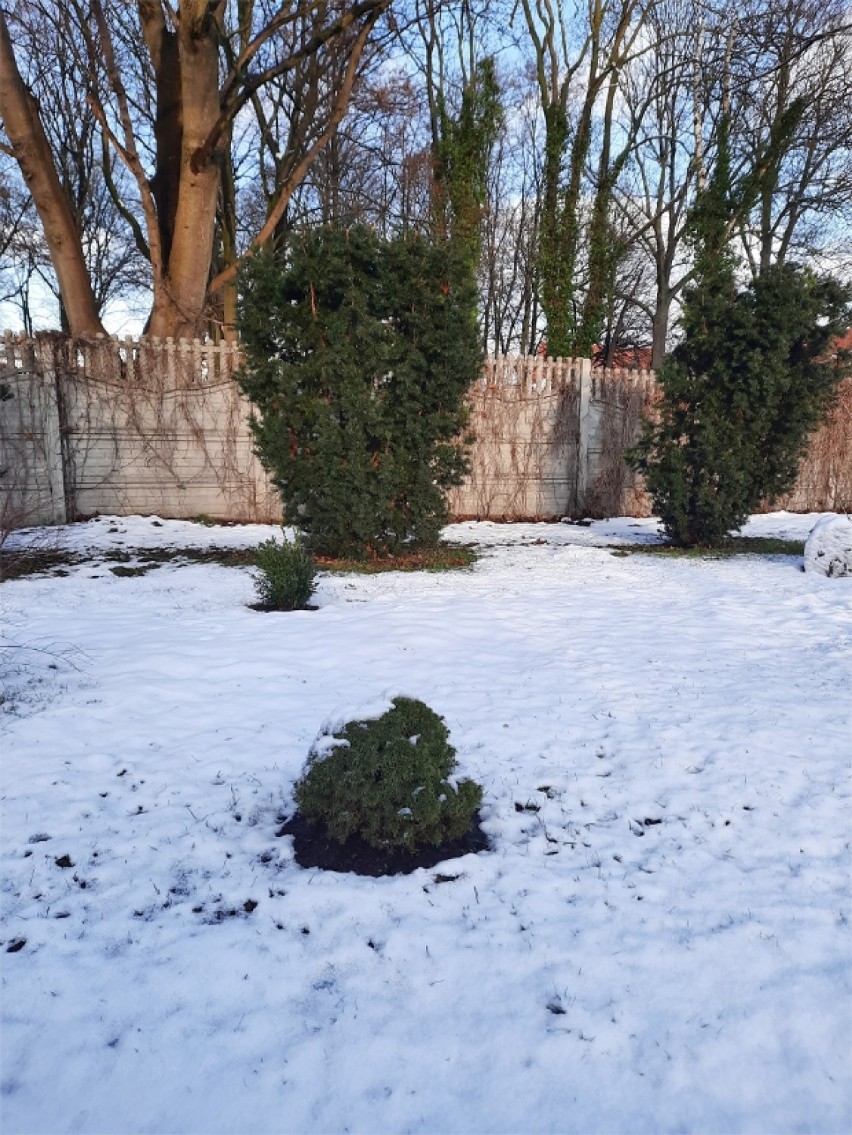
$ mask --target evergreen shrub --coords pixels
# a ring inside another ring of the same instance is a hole
[[[481,371],[481,353],[476,323],[476,294],[462,257],[451,241],[437,244],[417,235],[386,241],[362,225],[348,229],[322,228],[295,235],[282,260],[269,253],[251,259],[241,278],[239,326],[245,361],[236,379],[259,412],[253,422],[257,452],[283,498],[285,522],[298,524],[314,554],[362,559],[398,553],[415,545],[433,547],[447,518],[445,491],[460,483],[468,467],[462,438],[466,422],[465,394]]]
[[[259,545],[255,553],[255,562],[260,574],[254,579],[260,606],[267,610],[288,611],[303,609],[313,593],[315,585],[316,567],[312,557],[298,536],[294,542],[269,540]]]
[[[628,457],[642,474],[671,542],[682,546],[715,545],[743,524],[752,512],[793,488],[809,434],[818,426],[845,371],[832,354],[832,338],[845,328],[849,315],[849,295],[835,282],[789,267],[772,268],[741,291],[730,286],[698,288],[688,297],[685,312],[685,338],[666,360],[658,377],[662,392],[657,419],[646,423],[641,441]]]
[[[342,730],[320,736],[310,752],[305,772],[295,787],[295,798],[301,814],[324,825],[329,835],[341,843],[356,834],[374,848],[414,850],[425,845],[439,846],[466,833],[483,795],[479,785],[468,779],[454,779],[455,749],[450,745],[444,720],[421,701],[398,696],[388,711],[377,719],[348,722]]]
[[[850,291],[833,280],[783,263],[762,271],[746,289],[737,285],[737,263],[730,244],[736,221],[756,205],[765,181],[782,157],[805,105],[796,99],[777,122],[761,161],[735,179],[731,172],[728,113],[719,120],[716,161],[707,187],[699,194],[688,217],[687,234],[695,256],[693,284],[685,293],[682,321],[683,339],[666,360],[658,377],[663,392],[657,416],[646,421],[641,439],[627,459],[643,475],[670,541],[681,546],[714,546],[743,524],[750,513],[793,487],[809,433],[817,427],[847,369],[832,349],[835,338],[846,330],[850,316]]]

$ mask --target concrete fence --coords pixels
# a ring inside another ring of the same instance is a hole
[[[466,483],[449,496],[453,516],[499,519],[550,518],[568,516],[632,514],[648,508],[640,484],[623,461],[623,453],[637,438],[643,413],[653,400],[656,388],[652,372],[645,371],[594,369],[589,359],[524,357],[498,356],[485,362],[483,376],[469,394],[470,426],[476,440],[471,451],[471,471]]]
[[[97,514],[157,514],[181,519],[203,515],[223,520],[268,521],[280,518],[280,503],[254,453],[247,421],[251,410],[231,377],[239,362],[239,349],[235,345],[150,339],[76,341],[49,334],[30,341],[6,335],[0,341],[0,492],[4,496],[0,518],[6,529],[21,524],[56,523]]]
[[[152,339],[75,341],[53,333],[28,340],[8,334],[0,338],[0,532],[24,525],[59,523],[96,514],[158,514],[167,517],[272,522],[280,518],[280,502],[253,451],[248,421],[251,409],[232,379],[240,358],[238,345]],[[651,372],[596,369],[588,360],[497,357],[486,362],[482,377],[470,392],[471,429],[475,436],[468,481],[449,496],[452,516],[506,519],[648,514],[650,502],[623,460],[623,452],[635,441],[643,412],[653,403],[657,387]],[[832,417],[813,439],[795,491],[779,505],[795,510],[852,510],[852,383],[846,382]]]

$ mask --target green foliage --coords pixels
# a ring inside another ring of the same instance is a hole
[[[761,190],[762,170],[786,144],[801,108],[795,107],[779,123],[762,162],[733,184],[730,173],[727,118],[720,123],[717,162],[709,185],[692,210],[688,227],[695,254],[694,284],[685,294],[682,324],[685,337],[666,360],[658,377],[663,393],[656,420],[646,421],[640,442],[627,458],[642,473],[671,542],[683,546],[715,546],[740,526],[752,511],[792,488],[809,433],[818,426],[845,371],[831,356],[832,340],[849,326],[851,293],[836,282],[789,266],[776,266],[763,273],[745,289],[736,288],[736,263],[729,245],[734,220],[745,215]]]
[[[542,196],[538,254],[538,265],[542,307],[546,317],[548,353],[554,357],[571,356],[575,318],[574,297],[574,271],[579,228],[575,211],[566,211],[563,200],[563,162],[570,132],[567,111],[560,101],[556,101],[544,109],[545,129]]]
[[[287,611],[303,609],[313,593],[315,585],[316,567],[312,557],[298,536],[294,542],[269,540],[259,545],[255,554],[255,562],[260,571],[255,583],[260,605],[266,610]]]
[[[439,233],[449,234],[460,249],[473,279],[480,262],[482,217],[488,197],[488,177],[491,153],[504,117],[493,58],[486,58],[477,64],[472,77],[464,88],[458,115],[454,117],[448,113],[442,92],[438,96],[438,113],[441,137],[436,146],[435,191],[436,225]]]
[[[365,226],[347,229],[323,228],[295,236],[284,264],[265,254],[250,261],[242,277],[239,322],[245,362],[236,379],[260,412],[253,425],[258,453],[281,494],[286,522],[298,525],[315,554],[360,558],[400,553],[415,544],[433,547],[447,518],[445,490],[461,482],[468,465],[460,437],[466,424],[465,394],[480,372],[481,358],[475,316],[475,294],[458,249],[450,242],[438,245],[416,236],[386,242]]]
[[[603,341],[607,319],[612,317],[616,294],[616,278],[619,265],[626,251],[625,239],[617,230],[612,219],[612,204],[615,187],[631,152],[630,147],[625,147],[612,162],[609,158],[610,129],[607,125],[605,136],[607,141],[605,159],[602,157],[587,236],[587,284],[572,346],[572,355],[584,358],[593,358],[595,347]]]
[[[302,814],[324,824],[330,836],[342,843],[355,833],[373,847],[413,850],[424,845],[438,846],[465,833],[483,797],[480,786],[471,780],[454,780],[455,750],[449,743],[445,722],[421,701],[400,697],[393,700],[392,708],[378,719],[349,722],[341,731],[322,736],[311,751],[305,773],[295,787],[295,799]]]
[[[663,394],[658,421],[646,422],[641,441],[628,457],[643,475],[670,540],[682,546],[716,545],[762,504],[792,489],[809,433],[817,427],[845,370],[830,358],[832,338],[848,325],[850,294],[831,279],[819,279],[797,269],[783,267],[770,270],[741,292],[721,273],[688,296],[685,317],[686,337],[667,360],[658,376]]]
[[[600,297],[593,297],[587,320],[579,310],[578,268],[585,232],[590,243],[590,263],[595,289],[604,289],[607,264],[599,259],[608,241],[610,252],[614,247],[606,234],[613,181],[609,183],[610,172],[617,179],[620,168],[608,172],[595,187],[591,230],[587,232],[581,222],[585,172],[592,144],[593,89],[589,88],[578,116],[570,122],[566,91],[563,85],[564,94],[545,109],[545,146],[539,241],[539,268],[542,307],[546,320],[548,354],[554,357],[579,355],[580,349],[579,334],[589,335],[589,329],[598,318],[596,310]]]

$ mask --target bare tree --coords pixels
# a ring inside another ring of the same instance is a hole
[[[429,222],[429,126],[423,93],[412,74],[398,61],[390,68],[377,44],[365,55],[365,66],[353,95],[348,113],[331,142],[313,165],[293,200],[292,223],[297,225],[328,222],[349,223],[357,221],[369,224],[386,236],[413,229],[427,230]]]
[[[70,21],[85,47],[78,78],[105,139],[132,179],[134,199],[123,198],[126,219],[150,262],[153,298],[149,329],[160,335],[192,335],[202,328],[209,295],[235,278],[236,264],[228,264],[211,280],[217,208],[221,205],[222,165],[237,117],[250,105],[258,106],[266,88],[282,80],[299,129],[291,130],[279,167],[276,201],[247,251],[260,246],[273,234],[297,185],[332,137],[348,105],[362,52],[377,22],[392,0],[291,0],[285,4],[256,0],[180,0],[174,8],[167,0],[138,0],[134,22],[122,6],[102,0],[71,0],[66,4],[44,0],[43,10],[59,26]],[[53,78],[39,74],[38,60],[23,57],[19,35],[13,48],[9,10],[0,8],[0,108],[9,143],[38,210],[71,331],[89,335],[102,329],[83,249],[83,239],[57,168],[57,161],[30,86]],[[327,73],[337,78],[332,90],[325,81]],[[332,55],[343,63],[333,67]]]
[[[621,343],[652,344],[653,365],[660,365],[692,267],[686,220],[716,155],[718,123],[727,106],[734,187],[727,226],[754,275],[783,260],[818,262],[849,272],[852,204],[852,51],[847,0],[476,0],[134,0],[0,0],[0,256],[0,283],[32,324],[30,283],[42,279],[58,296],[61,324],[76,333],[98,333],[108,303],[146,292],[152,299],[148,328],[158,334],[186,335],[235,324],[237,266],[263,244],[284,245],[294,227],[326,222],[366,222],[386,235],[414,230],[467,232],[478,265],[483,343],[501,350],[535,351],[545,328],[551,354],[612,353]]]
[[[32,59],[50,60],[50,84],[44,84],[39,96],[39,108],[46,135],[55,159],[56,169],[76,227],[81,236],[82,253],[92,289],[95,306],[100,317],[111,301],[120,301],[126,308],[146,290],[147,260],[121,216],[121,198],[128,188],[122,167],[106,142],[88,105],[85,90],[80,87],[78,63],[85,46],[71,24],[55,25],[42,10],[32,7],[26,25],[19,24],[19,49]],[[52,293],[58,305],[60,328],[68,330],[69,322],[44,240],[33,237],[31,229],[30,273],[37,276],[45,290]],[[37,228],[36,216],[32,217],[33,228]]]
[[[527,354],[537,350],[541,336],[538,284],[538,229],[540,217],[541,175],[540,149],[542,124],[537,112],[534,81],[527,68],[501,70],[501,86],[507,111],[505,125],[493,150],[488,181],[488,203],[483,222],[483,252],[480,268],[480,284],[483,342],[486,349]]]
[[[17,160],[43,226],[45,240],[51,255],[70,324],[80,334],[90,334],[102,330],[94,294],[85,264],[80,236],[71,207],[56,168],[52,151],[41,120],[38,102],[24,83],[14,54],[5,12],[0,8],[0,111],[9,141],[8,148]]]
[[[636,50],[643,48],[639,37],[646,17],[643,0],[590,0],[573,11],[550,0],[520,0],[534,64],[545,128],[539,237],[539,268],[541,301],[547,321],[548,348],[551,353],[569,355],[589,338],[590,329],[599,319],[602,294],[592,294],[585,313],[579,313],[578,276],[583,239],[582,207],[596,116],[604,97],[602,140],[591,194],[598,199],[592,210],[592,234],[599,249],[607,238],[610,197],[624,160],[621,152],[613,157],[612,119],[619,77]],[[607,251],[593,264],[594,286],[603,292],[609,265]]]
[[[788,144],[773,154],[754,206],[738,227],[742,245],[753,274],[758,275],[790,259],[812,259],[820,255],[833,234],[850,236],[852,212],[852,29],[845,0],[793,0],[782,5],[754,2],[739,20],[734,97],[736,101],[732,146],[741,167],[753,164],[785,115],[795,114],[796,122]]]
[[[683,0],[661,0],[647,18],[647,32],[654,44],[653,52],[630,63],[621,82],[625,109],[638,124],[636,142],[615,195],[633,261],[641,248],[653,267],[653,287],[636,290],[632,302],[649,320],[653,367],[661,365],[678,300],[693,276],[692,252],[685,240],[689,211],[715,159],[719,122],[724,114],[728,120],[734,191],[728,203],[727,236],[736,237],[754,275],[791,257],[808,262],[823,262],[825,249],[849,234],[852,91],[849,33],[841,2],[817,5],[814,0],[754,0],[748,9]]]
[[[643,288],[621,284],[621,290],[646,317],[647,335],[652,345],[651,365],[658,369],[665,355],[672,308],[688,280],[689,262],[683,245],[687,216],[710,142],[706,112],[705,35],[701,15],[691,0],[663,0],[648,16],[647,33],[654,50],[635,59],[623,74],[621,85],[625,112],[633,123],[635,143],[614,196],[626,242],[632,251],[629,260],[645,259],[650,270],[633,277],[645,283]],[[654,286],[648,286],[648,275],[652,276]]]

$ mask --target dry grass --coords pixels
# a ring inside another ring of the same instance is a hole
[[[37,547],[22,549],[0,549],[0,581],[18,579],[40,574],[66,575],[70,567],[87,564],[107,567],[115,576],[126,577],[142,575],[165,564],[180,566],[201,563],[213,563],[228,567],[255,566],[257,549],[187,548],[153,548],[82,552],[50,548]],[[476,551],[467,545],[441,545],[433,549],[414,550],[399,556],[369,559],[364,561],[318,557],[316,562],[319,569],[336,573],[353,572],[367,574],[391,571],[425,571],[436,572],[470,567],[476,558]]]
[[[373,574],[391,571],[402,571],[406,572],[419,571],[438,572],[469,567],[476,561],[476,553],[473,547],[462,545],[442,545],[432,549],[413,550],[407,553],[395,556],[377,557],[365,560],[357,560],[345,558],[315,557],[318,569],[339,573],[354,572],[364,574]]]

